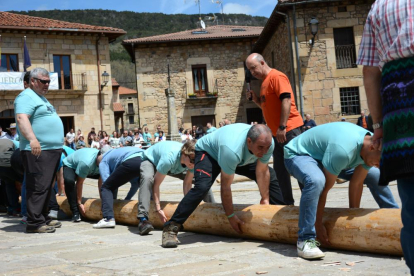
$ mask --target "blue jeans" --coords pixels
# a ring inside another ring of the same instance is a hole
[[[68,147],[69,147],[76,151],[76,146],[74,142],[70,143],[68,143]]]
[[[414,176],[411,177],[397,180],[398,185],[398,189],[401,200],[402,206],[401,216],[403,225],[401,232],[401,242],[405,260],[407,265],[410,269],[412,274],[414,273],[414,199]]]
[[[301,195],[300,204],[298,241],[303,241],[317,238],[316,237],[315,222],[316,220],[317,208],[320,196],[325,186],[326,179],[322,169],[322,165],[317,162],[316,160],[309,156],[296,156],[292,158],[284,160],[286,168],[290,174],[303,184],[302,197]]]
[[[392,192],[388,186],[379,186],[378,184],[379,182],[380,172],[378,168],[372,167],[368,172],[364,182],[370,190],[370,191],[380,208],[399,208],[398,204],[395,201]],[[350,169],[342,170],[338,177],[349,181],[354,173],[355,168]]]

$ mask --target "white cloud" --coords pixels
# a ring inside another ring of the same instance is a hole
[[[223,6],[223,10],[225,14],[252,14],[254,10],[248,5],[243,5],[235,3],[228,3]]]

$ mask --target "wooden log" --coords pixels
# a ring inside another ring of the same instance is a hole
[[[201,203],[189,218],[184,225],[185,231],[211,234],[225,236],[246,238],[294,244],[297,240],[299,208],[294,206],[260,205],[234,205],[234,210],[238,217],[246,223],[242,226],[243,234],[239,235],[232,229],[225,214],[221,204]],[[325,208],[324,221],[328,234],[333,249],[397,255],[402,256],[402,250],[400,242],[400,232],[402,225],[400,214],[400,209],[367,209]],[[117,223],[138,226],[137,211],[138,201],[115,200],[114,205],[115,218]],[[97,221],[102,218],[100,199],[84,199],[86,214],[88,219]],[[169,220],[178,206],[178,202],[161,202],[161,206]],[[159,229],[163,227],[152,201],[149,217],[154,226]],[[65,197],[58,197],[58,202],[61,208],[66,214],[71,215],[69,205]]]

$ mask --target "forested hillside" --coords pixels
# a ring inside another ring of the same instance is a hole
[[[86,24],[112,27],[124,29],[128,33],[117,39],[117,41],[111,44],[110,51],[113,77],[118,78],[121,85],[135,89],[134,81],[123,81],[126,76],[117,76],[118,69],[126,67],[134,69],[130,61],[130,57],[121,45],[122,40],[131,38],[144,37],[187,30],[197,28],[198,14],[191,15],[181,14],[176,14],[170,15],[159,13],[140,13],[125,11],[120,12],[112,10],[61,10],[31,11],[26,12],[10,11],[11,12],[33,16]],[[267,19],[266,17],[251,16],[243,14],[224,14],[224,24],[229,25],[258,26],[265,26]],[[219,19],[218,23],[222,25],[222,14],[216,14]],[[206,16],[211,16],[211,14],[202,14],[202,19]],[[212,23],[206,22],[208,25]]]

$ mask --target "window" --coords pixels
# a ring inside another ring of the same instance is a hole
[[[18,55],[16,54],[1,54],[1,69],[0,71],[12,71],[17,72],[19,71],[18,64]]]
[[[206,93],[208,93],[207,74],[206,65],[193,65],[192,68],[194,94],[198,94],[200,96],[205,96]]]
[[[347,12],[347,6],[339,6],[338,8],[338,12]]]
[[[59,85],[59,89],[72,89],[71,70],[71,65],[70,56],[62,55],[54,55],[53,58],[54,66],[54,70],[58,75]]]
[[[134,124],[134,116],[130,116],[128,117],[129,119],[129,124]]]
[[[360,114],[360,106],[359,91],[359,87],[349,87],[347,88],[340,88],[341,111],[343,115],[353,115]]]
[[[357,68],[356,61],[356,54],[353,29],[351,26],[346,28],[335,28],[334,31],[335,55],[336,54],[337,69],[352,68]]]
[[[128,103],[128,114],[134,114],[134,110],[133,103]]]

